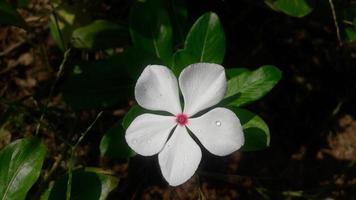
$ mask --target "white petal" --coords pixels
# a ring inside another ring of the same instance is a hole
[[[244,143],[244,137],[242,127],[240,121],[235,114],[231,110],[223,108],[216,108],[212,110],[197,118],[193,118],[189,119],[188,123],[188,127],[192,132],[199,140],[206,149],[213,154],[220,156],[224,156],[229,154],[239,149]]]
[[[177,126],[177,127],[172,136],[168,141],[162,151],[158,154],[160,168],[164,177],[171,186],[175,186],[179,185],[183,183],[193,176],[195,172],[199,165],[202,155],[200,147],[196,143],[191,137],[184,126]]]
[[[137,153],[144,156],[150,156],[156,154],[161,151],[168,138],[169,135],[172,129],[176,126],[175,117],[171,116],[164,116],[152,114],[144,114],[135,118],[135,119],[130,125],[126,131],[125,139],[129,146]]]
[[[158,65],[148,65],[144,70],[138,79],[135,88],[135,97],[139,105],[147,109],[151,110],[166,111],[171,113],[175,115],[181,112],[181,107],[179,97],[179,93],[177,79],[171,70],[164,66]]]
[[[184,99],[184,112],[191,116],[198,112],[215,105],[223,99],[226,89],[226,83],[225,70],[221,65],[208,63],[198,63],[190,65],[181,72],[179,79],[179,83]]]

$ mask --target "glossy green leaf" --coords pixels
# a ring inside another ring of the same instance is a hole
[[[225,36],[223,28],[217,15],[212,12],[208,12],[200,17],[193,25],[190,30],[185,41],[184,49],[176,52],[174,56],[174,61],[173,65],[174,71],[179,75],[180,71],[188,65],[193,63],[202,62],[216,63],[221,64],[223,61],[225,53]]]
[[[310,0],[265,0],[265,3],[274,10],[277,11],[282,12],[290,16],[297,17],[303,17],[307,15],[312,12],[313,8],[311,4]]]
[[[245,138],[245,143],[242,148],[242,150],[247,151],[253,151],[260,150],[264,149],[269,146],[270,142],[270,132],[267,124],[264,122],[262,118],[255,114],[245,109],[243,109],[235,107],[229,107],[229,109],[233,110],[240,120],[241,124],[242,124]]]
[[[135,154],[131,149],[126,142],[125,137],[125,131],[123,127],[122,126],[122,122],[120,121],[114,125],[103,137],[100,144],[100,151],[102,156],[105,156],[112,159],[119,158],[128,158],[135,155]]]
[[[0,200],[24,200],[27,193],[39,177],[46,152],[46,149],[39,139],[35,138],[29,139],[20,139],[13,142],[0,151],[0,161],[1,165],[0,170]]]
[[[0,3],[0,25],[11,25],[21,27],[25,27],[26,25],[25,21],[23,19],[16,9],[14,8],[4,0],[1,0]]]
[[[235,77],[230,79],[227,84],[227,89],[224,100],[227,105],[240,106],[250,103],[259,99],[269,92],[280,80],[282,75],[280,70],[274,66],[268,65],[261,67],[254,71],[247,71],[242,73]]]
[[[71,200],[105,200],[111,191],[117,187],[119,180],[109,172],[105,171],[101,169],[93,168],[84,168],[86,169],[81,169],[73,171],[72,177]],[[66,195],[67,185],[68,176],[66,175],[57,180],[53,186],[50,192],[48,200],[61,200],[66,199]]]
[[[128,43],[129,39],[129,34],[128,30],[124,27],[114,23],[104,20],[97,20],[88,25],[74,30],[72,36],[72,44],[75,48],[86,49],[103,49],[115,47]]]
[[[131,36],[133,44],[137,48],[141,48],[156,55],[159,59],[160,58],[166,62],[170,62],[172,55],[172,47],[173,43],[172,32],[172,28],[169,16],[166,10],[163,8],[160,0],[147,0],[145,1],[137,1],[132,8],[129,19],[130,31]]]
[[[132,108],[128,111],[123,119],[122,123],[122,127],[126,130],[134,119],[138,116],[146,112],[146,110],[141,107],[137,105],[136,105],[132,107],[130,107]]]
[[[133,81],[129,78],[120,65],[121,59],[114,56],[109,59],[89,62],[84,62],[79,64],[74,67],[73,71],[65,82],[63,89],[63,95],[66,102],[73,108],[77,110],[84,109],[104,108],[109,107],[118,103],[127,101],[128,94],[131,94],[133,86]]]

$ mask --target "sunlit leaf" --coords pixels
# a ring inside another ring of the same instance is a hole
[[[46,149],[39,139],[35,138],[29,139],[20,139],[13,142],[0,151],[0,199],[19,200],[24,200],[27,193],[39,177],[46,152]]]
[[[261,67],[254,71],[247,71],[240,74],[232,78],[228,81],[228,85],[224,100],[228,105],[241,106],[257,100],[259,99],[269,92],[280,80],[282,75],[280,70],[274,66],[267,65]]]

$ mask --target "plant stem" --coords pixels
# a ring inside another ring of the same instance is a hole
[[[72,179],[72,172],[74,164],[73,159],[74,161],[74,154],[76,149],[80,144],[85,137],[92,128],[97,121],[101,116],[103,112],[104,111],[100,111],[94,120],[82,134],[81,132],[81,136],[78,139],[76,143],[71,147],[70,156],[70,158],[68,164],[68,176],[67,185],[66,196],[66,200],[70,200],[71,195]]]
[[[59,69],[56,74],[55,80],[50,89],[49,96],[45,106],[42,112],[40,117],[39,122],[36,127],[35,134],[37,136],[39,132],[41,125],[41,123],[43,120],[49,105],[51,97],[53,96],[54,90],[57,83],[58,82],[64,68],[64,66],[68,59],[70,52],[71,49],[69,49],[64,53],[64,57],[59,68]]]
[[[343,46],[343,42],[341,36],[338,23],[336,14],[334,5],[332,0],[329,0],[329,2],[332,14],[335,27],[337,36],[337,39],[340,47]]]

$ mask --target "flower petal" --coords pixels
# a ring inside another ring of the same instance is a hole
[[[158,65],[148,65],[144,70],[138,79],[135,88],[135,97],[139,105],[147,109],[151,110],[166,111],[171,113],[175,115],[181,112],[181,107],[179,97],[179,93],[177,80],[175,76],[171,70],[164,66]]]
[[[166,116],[151,114],[143,114],[135,118],[126,131],[125,139],[129,146],[137,153],[144,156],[151,156],[161,151],[168,138],[169,135],[172,129],[176,126],[175,117],[171,116]]]
[[[189,119],[188,127],[192,132],[199,140],[206,149],[213,154],[220,156],[224,156],[229,154],[239,149],[244,143],[244,136],[242,128],[240,121],[235,114],[231,110],[224,108],[216,108],[212,110],[197,118],[193,118]]]
[[[198,112],[215,105],[223,99],[226,89],[226,83],[225,70],[221,65],[208,63],[198,63],[190,65],[181,72],[179,79],[179,83],[184,99],[184,113],[188,114],[188,116],[192,116]]]
[[[183,183],[193,176],[195,172],[199,165],[202,155],[200,147],[196,143],[191,137],[184,126],[177,126],[172,136],[168,141],[162,151],[158,154],[160,168],[164,177],[170,185],[175,186],[179,185]]]

